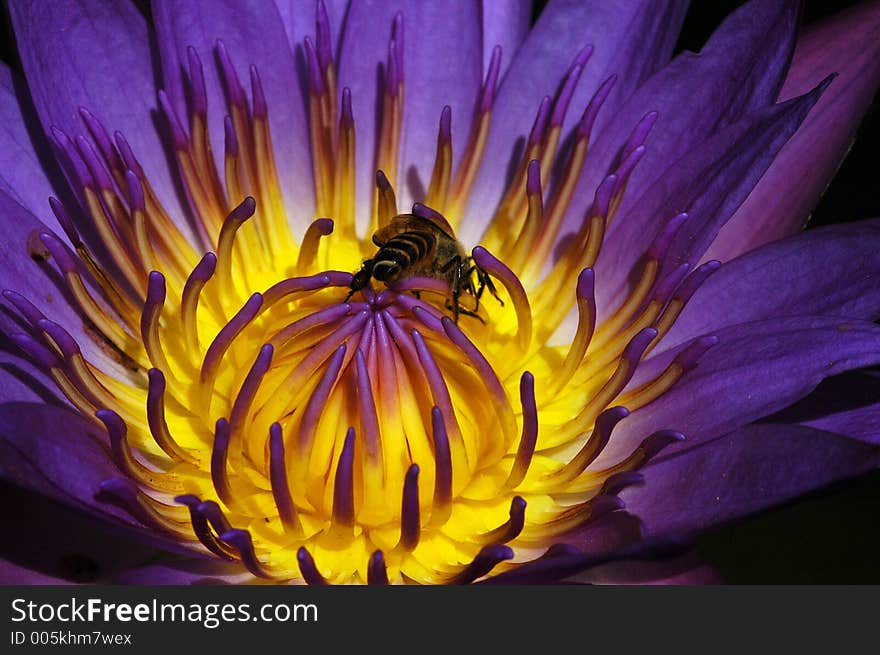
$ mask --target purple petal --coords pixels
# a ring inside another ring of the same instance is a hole
[[[837,433],[855,439],[876,445],[880,445],[880,402],[866,406],[832,414],[805,422],[804,425],[818,429]]]
[[[13,0],[9,6],[19,52],[35,107],[47,135],[53,125],[71,136],[87,133],[78,111],[80,107],[85,107],[100,120],[109,132],[121,131],[129,142],[170,215],[184,224],[182,209],[176,193],[161,137],[154,124],[152,114],[157,107],[155,82],[147,22],[132,3],[95,0],[60,0],[50,3],[35,3],[22,0]]]
[[[397,190],[399,207],[407,207],[415,200],[423,200],[430,179],[436,150],[437,127],[443,105],[449,105],[452,110],[453,153],[456,161],[463,153],[481,82],[482,47],[479,3],[463,0],[441,3],[426,3],[415,0],[375,3],[354,0],[349,7],[339,62],[339,87],[350,87],[357,135],[357,206],[359,225],[368,218],[375,185],[375,159],[381,103],[377,82],[379,70],[385,70],[393,20],[398,11],[403,13],[404,110],[399,171],[386,171]]]
[[[592,467],[598,469],[620,460],[634,449],[646,435],[660,429],[673,429],[685,434],[684,444],[671,446],[665,453],[692,449],[700,444],[787,407],[811,391],[823,379],[845,371],[880,363],[880,327],[869,322],[825,317],[794,317],[740,324],[717,331],[719,343],[704,354],[695,367],[686,373],[672,389],[647,406],[637,410],[618,424],[613,438]],[[651,358],[640,366],[642,376],[660,373],[680,347]]]
[[[725,264],[698,289],[662,343],[661,348],[669,348],[699,335],[710,333],[728,325],[778,317],[809,314],[847,317],[870,320],[880,317],[880,225],[880,221],[873,220],[816,229],[760,248]]]
[[[563,135],[573,126],[600,83],[616,72],[619,78],[598,119],[598,128],[642,82],[667,62],[671,54],[686,8],[685,2],[662,2],[647,9],[644,3],[632,1],[606,2],[599,0],[557,0],[546,5],[534,27],[520,48],[506,75],[498,93],[484,159],[492,164],[480,168],[464,217],[460,236],[466,241],[477,241],[493,212],[486,209],[496,207],[506,187],[505,174],[519,136],[527,137],[542,97],[555,95],[560,82],[577,53],[588,44],[594,46],[594,50],[575,90],[570,110],[563,125]]]
[[[187,48],[193,46],[202,64],[208,100],[208,121],[213,152],[222,172],[224,152],[224,117],[229,113],[223,84],[218,74],[217,41],[221,41],[243,86],[250,79],[249,66],[254,65],[259,73],[267,103],[276,166],[288,215],[296,229],[301,233],[313,218],[313,189],[305,101],[292,52],[276,6],[266,2],[251,5],[233,0],[192,0],[184,3],[157,0],[152,7],[162,65],[163,84],[179,117],[187,117],[186,92]]]
[[[566,582],[591,584],[686,585],[722,584],[724,581],[720,574],[694,550],[680,556],[654,560],[629,561],[623,560],[591,568],[575,576],[566,579]]]
[[[731,14],[715,32],[699,54],[685,52],[647,81],[631,96],[599,134],[575,193],[567,220],[576,224],[582,219],[581,212],[588,206],[595,188],[608,173],[610,165],[635,125],[648,111],[658,111],[659,117],[648,141],[645,158],[633,172],[628,187],[631,191],[625,195],[618,212],[623,217],[640,201],[636,190],[645,189],[664,174],[668,167],[714,134],[744,117],[773,103],[781,87],[794,46],[799,3],[783,0],[758,0],[747,4]],[[609,236],[617,230],[619,223],[610,228]]]
[[[0,65],[0,189],[51,227],[60,233],[61,229],[48,204],[48,197],[54,194],[50,180],[43,165],[51,155],[46,149],[38,155],[31,136],[41,136],[39,124],[22,110],[22,101],[29,101],[25,83],[5,65]]]
[[[868,110],[880,82],[880,4],[863,2],[854,8],[808,28],[798,41],[791,67],[781,93],[783,100],[802,93],[834,71],[838,75],[795,135],[785,147],[747,200],[723,229],[707,255],[723,261],[761,245],[794,233],[801,229],[848,151],[859,122]]]
[[[0,405],[0,447],[4,453],[0,461],[0,475],[3,479],[52,499],[92,513],[115,516],[121,521],[134,524],[126,513],[112,505],[101,503],[94,498],[102,481],[119,474],[105,446],[106,436],[101,434],[97,427],[69,409],[35,403],[7,402]]]
[[[665,457],[643,468],[645,485],[627,488],[621,494],[630,510],[644,521],[647,535],[673,534],[686,535],[780,503],[838,479],[858,475],[880,464],[880,449],[836,434],[801,426],[765,424],[747,426],[685,452]]]
[[[63,406],[66,401],[47,372],[39,366],[21,357],[15,345],[4,335],[0,333],[0,400],[6,401],[42,402]],[[4,318],[0,318],[0,332],[4,331]]]
[[[487,74],[493,48],[500,44],[503,54],[501,65],[501,77],[506,72],[529,31],[532,9],[532,3],[528,0],[510,0],[502,3],[496,0],[481,0],[481,16],[483,56],[483,77]]]
[[[0,560],[0,584],[5,585],[58,585],[71,584],[68,580],[43,573],[21,566],[13,562],[4,560]]]
[[[0,544],[0,581],[6,584],[64,584],[69,581],[82,583],[111,582],[120,571],[132,566],[139,566],[159,555],[169,556],[156,548],[155,538],[143,539],[142,534],[122,525],[108,522],[105,517],[99,517],[53,501],[28,489],[0,483],[0,495],[4,508],[4,538]]]
[[[717,133],[674,164],[641,196],[631,211],[620,216],[618,229],[609,235],[595,267],[597,280],[603,280],[603,285],[597,285],[597,301],[600,316],[605,316],[620,303],[627,292],[631,270],[669,220],[684,210],[690,216],[677,232],[666,255],[661,276],[684,262],[697,262],[713,240],[720,228],[747,196],[780,149],[797,128],[822,91],[821,85],[808,95],[758,111]]]
[[[200,585],[223,584],[254,584],[257,580],[244,570],[240,563],[231,563],[215,559],[202,558],[198,559],[187,559],[124,569],[114,576],[111,584],[140,585]]]

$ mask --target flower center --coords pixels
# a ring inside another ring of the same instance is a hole
[[[70,334],[13,291],[5,294],[36,331],[15,339],[29,355],[43,364],[75,407],[107,428],[115,460],[126,476],[104,482],[104,496],[180,539],[198,542],[219,558],[238,561],[257,577],[312,582],[466,582],[540,556],[569,532],[621,507],[614,495],[649,457],[682,435],[668,430],[649,435],[618,461],[596,465],[618,422],[667,391],[714,341],[696,341],[656,375],[633,383],[637,364],[671,326],[687,299],[718,263],[694,269],[686,264],[658,279],[661,260],[685,215],[672,219],[645,256],[641,278],[625,303],[597,327],[593,264],[656,114],[648,114],[636,128],[565,249],[551,258],[582,169],[593,123],[615,80],[602,84],[585,110],[547,205],[542,184],[557,156],[563,119],[590,49],[578,53],[556,98],[542,100],[519,166],[482,243],[471,251],[474,265],[497,283],[499,302],[464,289],[460,318],[447,309],[455,288],[445,276],[403,275],[398,282],[369,284],[352,295],[352,275],[377,247],[355,227],[355,127],[348,88],[338,101],[326,16],[319,4],[316,44],[306,39],[311,138],[318,217],[298,239],[288,227],[273,159],[267,107],[257,70],[252,67],[250,102],[221,43],[216,51],[227,94],[226,149],[219,168],[210,149],[203,69],[193,49],[189,51],[190,114],[187,130],[161,91],[160,101],[192,212],[192,236],[183,234],[166,214],[122,134],[112,139],[90,112],[81,112],[92,139],[53,133],[59,158],[80,202],[75,215],[53,198],[52,206],[79,260],[48,230],[35,235],[30,245],[35,256],[52,256],[95,339],[121,366],[113,370],[88,360]],[[440,214],[455,229],[478,170],[490,123],[501,53],[496,47],[472,123],[466,152],[453,171],[450,109],[441,111],[435,166],[424,203],[413,206],[412,215],[429,220]],[[399,212],[390,171],[397,171],[403,105],[402,17],[396,18],[384,74],[376,189],[366,236],[388,225]],[[565,347],[551,344],[574,305],[573,336]],[[80,232],[95,235],[107,257],[102,265]]]

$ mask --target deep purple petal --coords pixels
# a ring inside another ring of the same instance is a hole
[[[699,585],[722,584],[724,581],[720,574],[695,551],[691,551],[680,556],[654,560],[617,561],[594,567],[564,581],[569,582],[587,584],[606,584],[671,585]]]
[[[596,552],[563,545],[553,546],[540,558],[523,564],[483,581],[484,584],[545,584],[567,579],[597,567],[603,567],[615,562],[660,562],[683,556],[687,551],[684,544],[674,539],[655,539],[632,542],[613,550]]]
[[[59,585],[70,584],[70,581],[33,570],[10,561],[0,560],[0,584],[5,585]]]
[[[643,520],[647,535],[675,534],[686,535],[780,503],[838,479],[858,475],[880,464],[880,448],[835,434],[801,426],[765,424],[747,426],[685,452],[664,457],[642,469],[645,479],[644,485],[631,487],[621,493],[629,509]]]
[[[838,75],[793,138],[789,141],[748,199],[723,229],[708,253],[709,257],[725,260],[763,244],[799,231],[807,221],[812,210],[849,149],[858,124],[870,105],[880,82],[880,4],[862,3],[856,7],[808,28],[798,41],[791,67],[781,93],[783,99],[802,93],[834,71]]]
[[[244,570],[240,563],[231,563],[216,559],[202,558],[198,559],[185,559],[130,568],[120,571],[112,580],[112,584],[141,585],[200,585],[223,584],[252,584],[256,582],[255,578]]]
[[[832,414],[805,422],[804,425],[818,429],[833,432],[876,445],[880,445],[880,403],[875,403],[870,405]]]
[[[484,158],[490,164],[482,167],[477,177],[461,230],[464,241],[477,241],[507,185],[506,174],[518,137],[527,137],[542,97],[555,95],[560,82],[577,54],[585,46],[592,45],[594,50],[576,88],[563,128],[564,134],[576,123],[589,99],[603,81],[613,74],[618,74],[618,81],[600,114],[599,127],[642,82],[666,63],[671,55],[686,8],[686,2],[666,2],[651,4],[631,0],[616,2],[596,0],[558,0],[547,3],[534,27],[520,48],[499,89]]]
[[[880,221],[873,220],[816,229],[763,247],[748,253],[724,265],[704,283],[694,295],[662,343],[661,348],[671,347],[697,336],[709,333],[728,325],[778,317],[809,314],[847,317],[870,320],[880,317],[880,227]]]
[[[633,451],[645,436],[659,429],[674,429],[686,435],[684,443],[672,446],[666,452],[689,450],[708,440],[732,431],[787,407],[814,389],[821,380],[845,371],[880,363],[880,327],[869,322],[825,317],[794,317],[740,324],[716,331],[719,343],[704,354],[695,367],[686,373],[673,388],[651,404],[635,411],[619,423],[608,446],[593,465],[596,470],[618,461]],[[675,348],[645,361],[633,384],[662,371],[679,348]]]
[[[15,0],[9,6],[19,52],[36,110],[47,134],[53,125],[71,136],[88,133],[78,111],[83,106],[100,120],[109,132],[121,131],[132,147],[169,214],[183,225],[181,205],[177,196],[159,130],[155,127],[153,114],[157,106],[155,81],[146,20],[131,3],[96,0],[59,0],[50,4]]]
[[[530,0],[509,0],[505,2],[499,2],[495,0],[481,0],[481,16],[483,55],[483,77],[487,73],[493,49],[496,45],[500,45],[503,53],[501,65],[501,77],[505,74],[529,30],[532,10],[532,4]]]
[[[268,1],[249,4],[231,0],[192,0],[184,3],[157,0],[152,7],[162,65],[163,84],[179,117],[186,117],[186,76],[183,71],[188,70],[187,47],[194,47],[203,67],[208,101],[208,120],[213,152],[222,169],[224,146],[224,117],[229,113],[223,84],[218,74],[217,41],[222,41],[240,81],[247,86],[251,64],[258,69],[267,103],[276,165],[288,215],[297,232],[302,232],[314,216],[313,188],[305,100],[290,46],[276,6]]]
[[[106,436],[101,434],[98,428],[68,408],[24,402],[7,402],[0,405],[0,446],[4,454],[0,458],[0,478],[49,498],[90,512],[114,516],[125,522],[135,524],[126,513],[112,505],[100,503],[95,497],[103,480],[119,475],[119,471],[112,462],[106,445]]]
[[[49,208],[48,197],[54,193],[52,185],[43,165],[49,153],[41,153],[44,159],[40,159],[32,140],[33,128],[41,129],[33,118],[22,112],[20,96],[28,97],[25,83],[5,65],[0,65],[0,189],[54,229],[61,231],[56,218]]]
[[[632,210],[615,219],[620,225],[607,239],[595,267],[597,280],[603,280],[597,287],[597,302],[600,317],[617,307],[628,292],[631,269],[646,251],[668,221],[683,211],[688,213],[688,219],[677,232],[667,252],[661,276],[685,262],[693,264],[699,260],[725,222],[745,199],[780,149],[796,130],[821,93],[821,85],[808,95],[757,111],[721,131],[699,145],[669,168],[658,180],[639,197]]]
[[[4,317],[0,317],[0,401],[46,402],[52,404],[63,405],[65,401],[48,373],[40,366],[22,357],[18,349],[12,341],[2,332],[6,330]]]
[[[588,158],[584,173],[578,185],[567,220],[575,225],[583,218],[582,212],[590,203],[595,188],[609,172],[609,168],[634,127],[648,111],[658,111],[659,117],[649,137],[645,156],[630,176],[629,189],[619,208],[620,216],[624,216],[639,202],[639,192],[661,177],[671,165],[714,134],[744,117],[773,103],[782,85],[795,43],[798,3],[787,0],[758,0],[747,4],[731,14],[714,33],[699,54],[684,52],[643,84],[600,131]],[[620,223],[611,226],[609,235],[617,229]]]
[[[381,102],[378,80],[383,79],[387,60],[393,19],[398,12],[403,12],[404,119],[399,171],[385,171],[397,189],[399,206],[406,209],[415,200],[422,200],[430,180],[436,150],[437,130],[442,108],[448,104],[452,110],[453,157],[458,160],[464,149],[481,82],[482,47],[479,3],[463,0],[441,3],[427,3],[416,0],[376,3],[354,0],[349,7],[339,62],[339,87],[350,87],[357,138],[357,210],[360,224],[368,218],[375,185],[375,160]]]
[[[68,581],[84,583],[112,582],[118,572],[170,554],[162,551],[155,537],[95,515],[51,500],[34,491],[0,482],[0,500],[4,508],[4,538],[0,540],[0,581],[6,584],[63,584]]]
[[[71,522],[90,523],[108,534],[106,540],[113,536],[141,545],[141,550],[160,551],[193,557],[193,548],[151,526],[145,527],[117,505],[98,498],[101,482],[121,475],[110,459],[107,434],[69,408],[26,402],[0,402],[0,484],[7,494],[18,488],[33,498],[33,503],[58,505],[58,523],[63,524],[72,513]],[[132,561],[117,557],[119,565]],[[49,508],[41,513],[48,518]],[[134,552],[134,547],[128,547],[128,552]]]

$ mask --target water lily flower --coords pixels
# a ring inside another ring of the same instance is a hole
[[[880,81],[880,13],[876,4],[850,10],[798,35],[799,4],[780,0],[750,1],[728,17],[699,52],[672,56],[686,2],[551,0],[531,28],[528,2],[152,0],[148,17],[133,5],[106,0],[10,1],[10,11],[24,78],[3,68],[0,182],[4,352],[0,430],[4,487],[28,514],[48,499],[61,504],[39,518],[55,535],[89,521],[104,537],[90,549],[34,543],[5,552],[4,579],[22,582],[76,577],[40,554],[64,552],[97,579],[144,582],[446,583],[556,580],[586,570],[579,579],[598,579],[602,564],[634,556],[877,465],[880,404],[812,406],[809,416],[789,409],[826,379],[834,399],[847,398],[837,375],[880,363],[880,224],[870,221],[800,232],[841,158]],[[384,267],[358,273],[382,245]]]

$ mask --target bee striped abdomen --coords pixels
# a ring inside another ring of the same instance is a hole
[[[394,279],[400,272],[413,267],[432,253],[436,243],[434,235],[428,232],[418,231],[408,231],[395,236],[385,243],[379,250],[373,260],[373,277],[381,281],[389,281]]]

